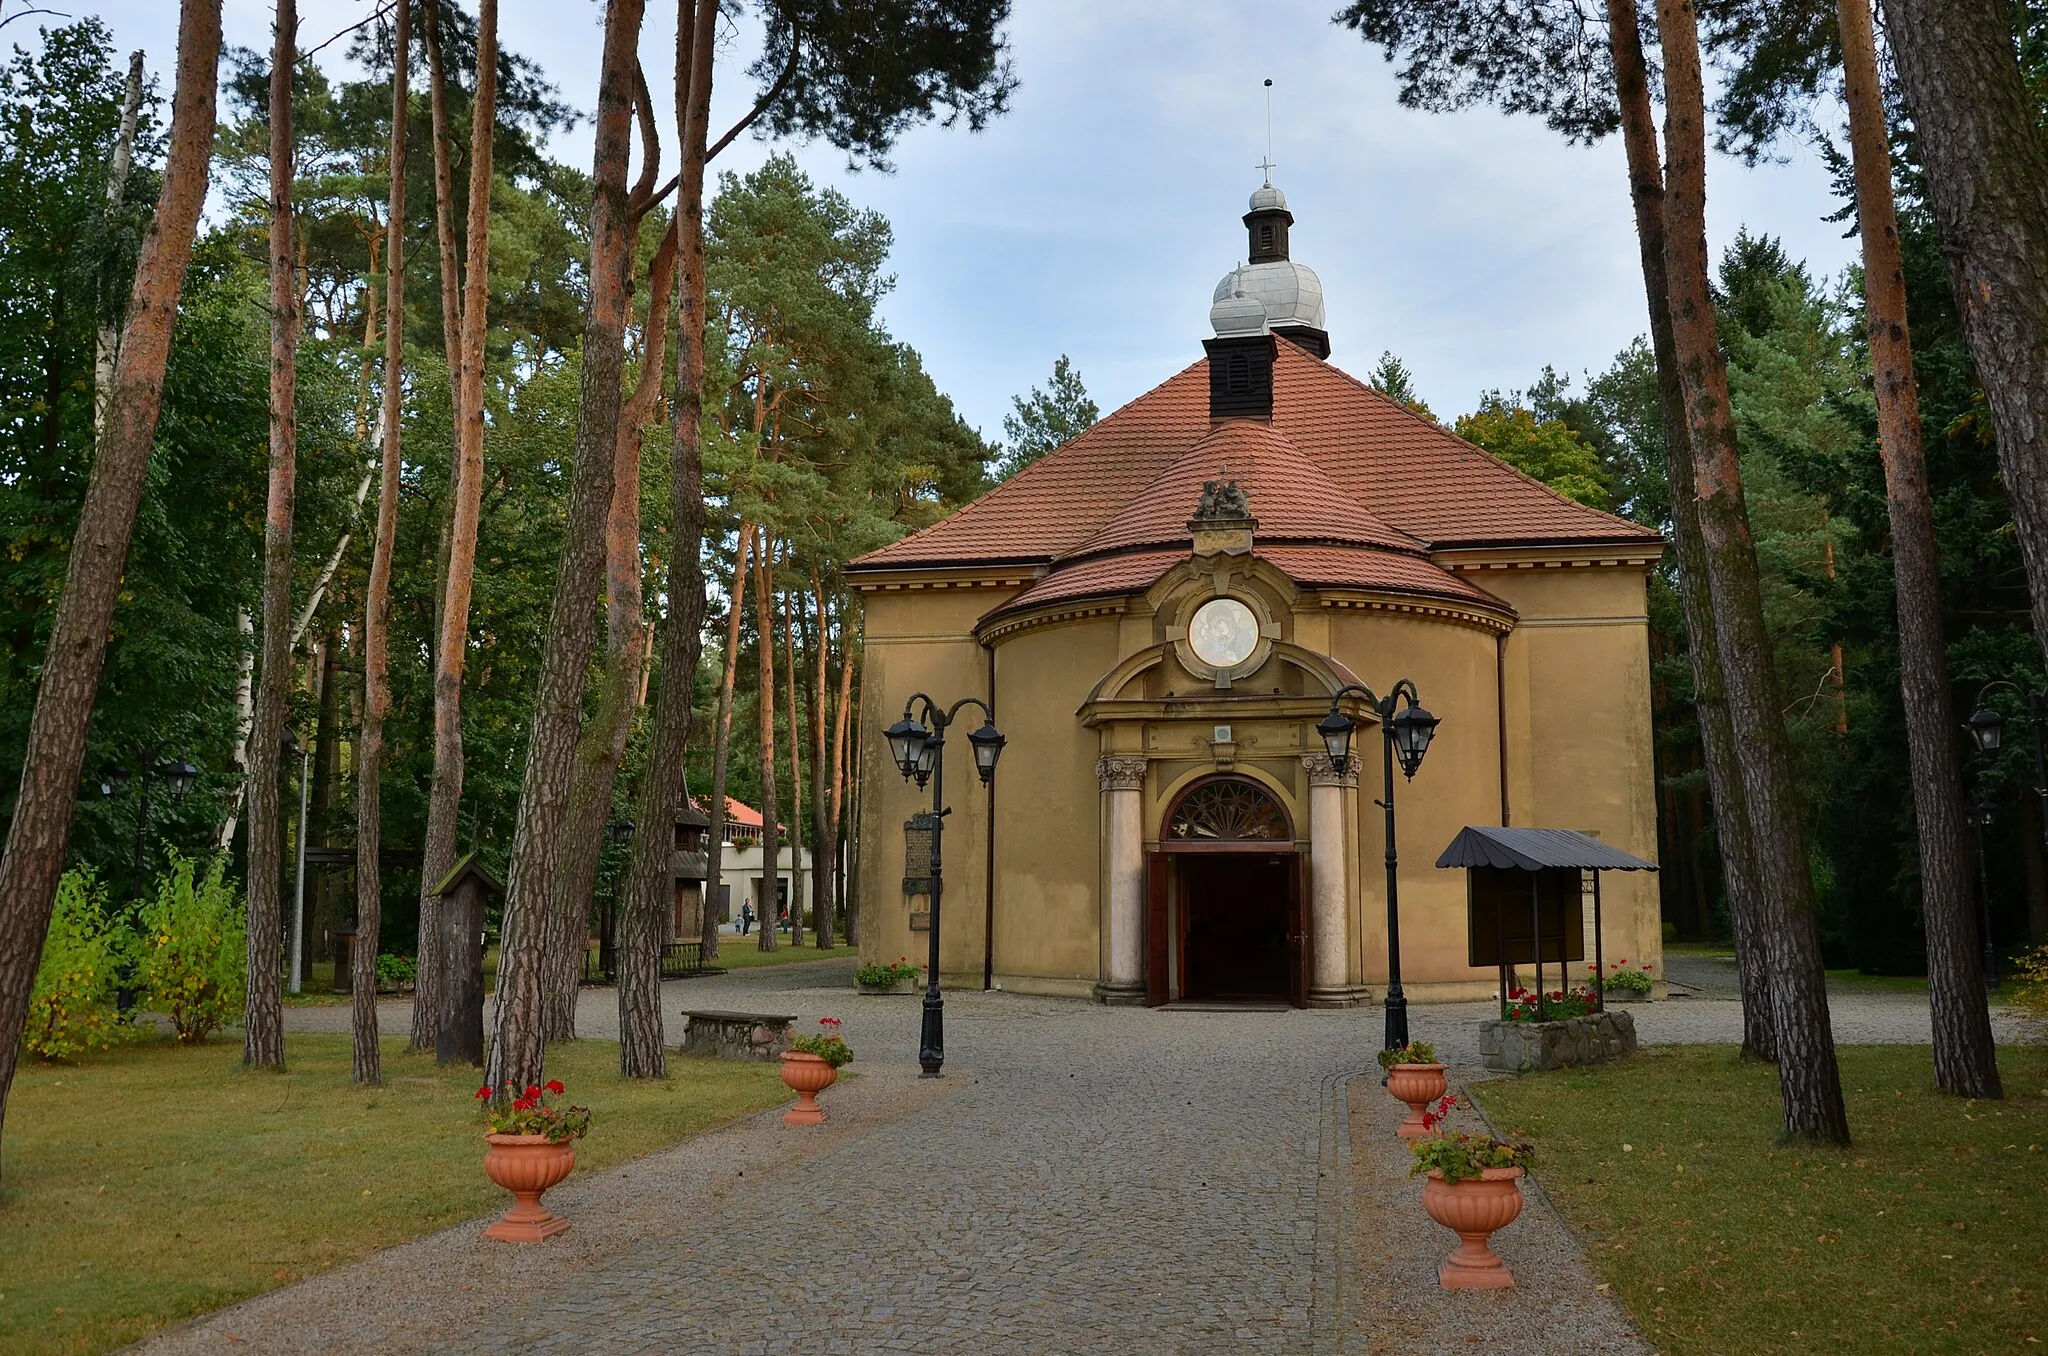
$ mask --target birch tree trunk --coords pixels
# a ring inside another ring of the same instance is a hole
[[[731,744],[730,739],[744,605],[750,568],[751,524],[743,520],[738,525],[723,658],[723,671],[715,721],[712,779],[709,796],[707,844],[706,905],[702,931],[703,957],[707,962],[717,956],[719,943],[716,910],[721,885],[723,844],[727,828],[727,782]]]
[[[1870,0],[1838,0],[1864,267],[1865,301],[1892,539],[1900,644],[1900,674],[1918,839],[1937,1086],[1970,1099],[2003,1097],[1989,1015],[1966,843],[1965,810],[1945,645],[1935,529],[1907,316],[1907,297]]]
[[[248,814],[245,1038],[243,1060],[248,1067],[283,1068],[284,1061],[279,963],[281,932],[280,742],[292,677],[290,636],[296,436],[295,397],[299,307],[298,274],[294,255],[292,79],[296,63],[297,0],[276,0],[273,58],[269,87],[270,153],[269,245],[270,359],[269,467],[262,600],[262,651],[248,759]]]
[[[1761,906],[1758,931],[1770,976],[1785,1131],[1789,1137],[1845,1144],[1849,1136],[1827,1001],[1818,927],[1771,643],[1764,619],[1755,550],[1749,527],[1724,357],[1720,349],[1709,282],[1705,228],[1705,110],[1694,0],[1658,0],[1667,104],[1665,141],[1668,156],[1666,257],[1674,338],[1691,434],[1704,560],[1734,737],[1743,752],[1740,764]]]
[[[376,958],[381,927],[381,783],[385,723],[390,704],[388,669],[389,600],[401,469],[403,375],[403,234],[409,97],[410,3],[400,3],[396,10],[386,225],[386,323],[381,416],[382,448],[377,520],[366,592],[362,646],[365,691],[354,756],[357,787],[357,823],[355,856],[356,934],[352,955],[353,1078],[359,1084],[381,1083],[381,1059],[376,1001]],[[429,956],[422,953],[416,986],[429,983]]]
[[[2048,285],[2048,147],[2015,52],[2011,6],[2003,0],[1884,0],[1889,42],[1925,162],[1928,188],[1964,333],[1992,415],[2001,470],[2029,580],[2034,636],[2048,648]]]
[[[69,831],[110,624],[147,471],[179,296],[207,187],[216,116],[216,71],[221,39],[220,0],[184,0],[180,17],[176,79],[162,192],[140,250],[107,409],[106,428],[95,455],[37,688],[19,786],[0,864],[0,1128],[21,1048],[27,1010],[67,849]]]
[[[1680,600],[1690,642],[1688,649],[1709,792],[1723,864],[1743,1014],[1742,1056],[1773,1063],[1777,1057],[1769,983],[1757,930],[1759,889],[1735,741],[1730,723],[1696,500],[1693,450],[1672,326],[1666,261],[1665,186],[1643,47],[1633,0],[1608,0],[1610,42],[1656,362],[1667,487],[1671,501]]]
[[[703,234],[703,189],[718,10],[715,0],[679,0],[676,78],[680,165],[677,222],[680,285],[677,363],[670,420],[672,544],[667,583],[668,611],[651,754],[637,804],[640,823],[662,826],[660,834],[636,834],[623,913],[618,985],[621,1075],[627,1077],[660,1077],[666,1073],[658,963],[659,918],[673,894],[672,827],[683,800],[684,757],[689,735],[706,600],[700,556],[706,515],[701,491],[706,282]]]
[[[465,272],[460,325],[459,394],[447,566],[439,616],[434,673],[434,758],[421,867],[419,907],[419,961],[421,976],[439,975],[440,899],[435,889],[455,863],[464,772],[461,699],[484,473],[483,389],[489,281],[490,219],[497,70],[497,0],[481,0],[477,41],[477,86],[473,100]],[[416,984],[415,1027],[423,1014],[432,1026],[439,1006],[439,982]]]
[[[551,906],[554,977],[545,1018],[547,1040],[575,1039],[574,1013],[591,905],[599,872],[616,777],[632,728],[646,639],[641,576],[641,462],[644,430],[663,391],[668,313],[674,290],[676,248],[671,230],[649,266],[649,314],[642,345],[643,365],[621,415],[614,471],[614,491],[606,527],[606,649],[599,705],[580,738]],[[640,832],[672,834],[663,824],[643,823]]]
[[[792,805],[790,832],[791,869],[789,889],[789,906],[793,947],[802,947],[804,934],[804,902],[802,861],[803,847],[803,784],[800,754],[802,731],[797,693],[798,676],[792,637],[802,604],[803,592],[794,588],[785,592],[782,613],[782,635],[787,703]],[[792,563],[793,552],[785,547],[784,564]]]
[[[643,12],[642,0],[611,0],[606,11],[593,155],[589,300],[586,306],[579,413],[564,536],[537,683],[535,707],[509,864],[487,1083],[502,1092],[508,1082],[523,1087],[541,1081],[545,1040],[542,1021],[550,927],[549,910],[596,627],[593,608],[603,576],[619,429],[625,329],[630,310],[632,226],[626,191],[635,55]],[[472,283],[480,269],[471,256]]]
[[[761,927],[756,949],[771,952],[779,948],[779,813],[775,761],[774,622],[772,544],[764,530],[756,526],[755,573],[758,680],[758,746],[761,769],[763,873],[761,879]]]
[[[254,715],[254,620],[246,606],[237,606],[236,627],[238,650],[237,679],[235,691],[236,737],[230,754],[230,766],[237,779],[226,813],[215,839],[216,851],[230,850],[239,823],[242,805],[247,790],[248,746]]]
[[[132,166],[132,155],[143,91],[145,52],[138,50],[131,54],[123,101],[123,109],[109,168],[106,199],[110,215],[120,211]],[[111,389],[118,345],[118,327],[103,307],[96,332],[93,407],[95,443],[103,433],[106,411]]]

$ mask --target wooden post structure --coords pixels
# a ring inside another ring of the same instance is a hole
[[[502,885],[469,854],[460,857],[432,893],[441,899],[440,991],[441,1005],[436,1044],[437,1062],[443,1066],[462,1063],[480,1067],[484,1064],[483,1023],[483,966],[486,905],[490,894],[502,891]]]

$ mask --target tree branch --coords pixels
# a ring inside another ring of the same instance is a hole
[[[776,80],[757,100],[751,109],[707,149],[705,160],[707,164],[756,122],[783,93],[794,76],[801,54],[801,32],[793,34],[789,58]],[[679,175],[672,177],[642,201],[636,185],[633,216],[635,222],[674,191],[679,181]]]

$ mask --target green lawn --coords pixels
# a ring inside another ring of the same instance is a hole
[[[1935,1092],[1927,1047],[1845,1047],[1841,1059],[1854,1145],[1846,1149],[1773,1145],[1780,1118],[1775,1069],[1738,1062],[1732,1047],[1649,1047],[1624,1064],[1489,1083],[1475,1091],[1496,1126],[1538,1146],[1537,1179],[1584,1237],[1599,1270],[1662,1352],[1732,1355],[1801,1352],[2019,1352],[2048,1341],[2048,1047],[2002,1048],[2005,1103],[1964,1102]]]
[[[243,1071],[238,1032],[196,1049],[160,1042],[119,1050],[78,1066],[23,1065],[10,1097],[0,1195],[0,1350],[13,1355],[103,1352],[164,1326],[493,1209],[508,1199],[484,1178],[474,1069],[440,1070],[429,1057],[407,1054],[403,1038],[385,1041],[383,1089],[355,1089],[347,1035],[288,1036],[286,1074]],[[790,1098],[775,1069],[765,1065],[672,1058],[666,1081],[628,1082],[617,1077],[617,1044],[583,1040],[550,1049],[548,1067],[595,1116],[593,1132],[578,1145],[578,1170],[602,1168]]]
[[[855,958],[858,954],[858,946],[840,945],[827,951],[813,946],[807,933],[804,947],[791,947],[786,935],[781,937],[779,947],[773,952],[761,952],[753,934],[744,937],[721,936],[718,956],[713,964],[729,970],[823,960]]]

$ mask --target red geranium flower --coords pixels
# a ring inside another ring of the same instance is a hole
[[[488,1086],[483,1086],[478,1089],[475,1094],[475,1098],[479,1100],[489,1099],[492,1095],[492,1089]]]
[[[538,1085],[528,1085],[524,1092],[524,1096],[528,1098],[535,1098],[539,1096],[541,1090]]]
[[[545,1086],[548,1092],[558,1096],[564,1093],[565,1089],[563,1084],[557,1080],[550,1080]]]

